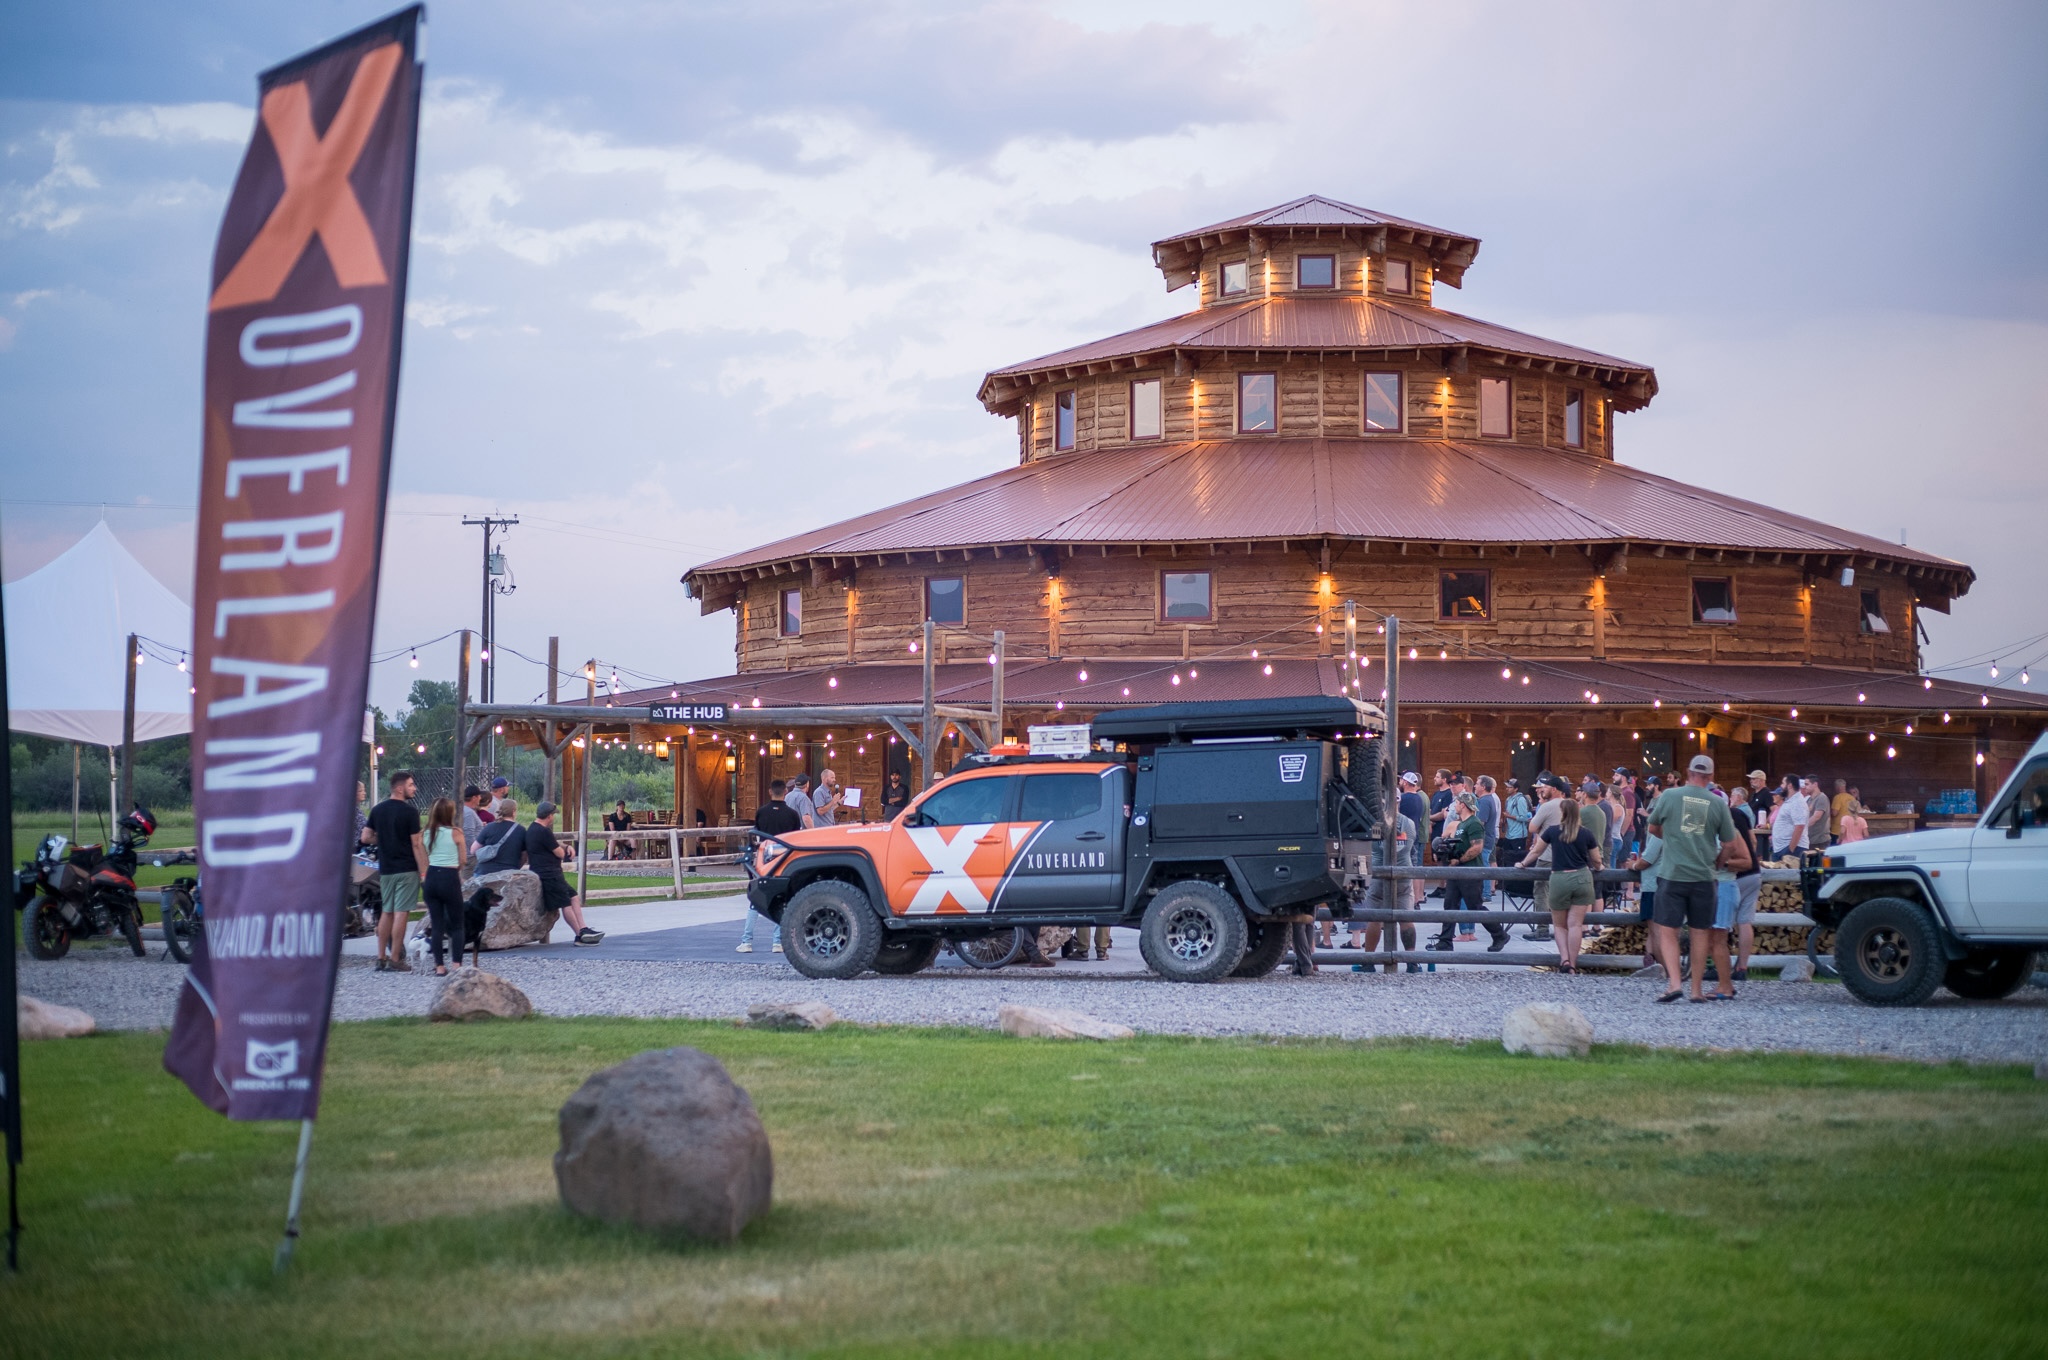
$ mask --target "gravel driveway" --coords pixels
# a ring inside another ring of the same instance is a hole
[[[1753,981],[1734,1003],[1654,1005],[1658,982],[1624,977],[1565,977],[1514,970],[1368,976],[1330,968],[1307,980],[1281,975],[1192,987],[1163,983],[1143,973],[971,972],[952,968],[912,977],[823,982],[804,979],[785,963],[610,961],[594,953],[541,955],[495,954],[488,967],[519,985],[545,1015],[735,1018],[754,1001],[823,999],[848,1020],[867,1023],[993,1027],[998,1006],[1011,1002],[1081,1010],[1155,1034],[1497,1039],[1505,1013],[1526,1001],[1566,999],[1589,1015],[1599,1041],[1667,1047],[1799,1051],[1936,1060],[2033,1063],[2048,1059],[2048,988],[2029,986],[2001,1003],[1966,1002],[1942,993],[1919,1009],[1874,1009],[1857,1004],[1839,985]],[[23,992],[85,1010],[107,1029],[167,1026],[183,970],[152,957],[137,961],[124,950],[79,951],[58,963],[20,961]],[[335,1005],[337,1020],[424,1014],[435,984],[431,974],[378,974],[365,958],[343,961]]]

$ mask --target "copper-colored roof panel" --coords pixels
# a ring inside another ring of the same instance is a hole
[[[1479,244],[1478,238],[1315,195],[1309,195],[1286,203],[1160,239],[1154,246],[1164,246],[1203,236],[1263,226],[1387,226]]]

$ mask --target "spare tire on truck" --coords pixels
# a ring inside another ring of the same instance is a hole
[[[1388,786],[1385,768],[1387,757],[1384,739],[1374,737],[1346,743],[1347,757],[1345,786],[1355,803],[1347,804],[1345,827],[1347,832],[1355,829],[1348,824],[1352,817],[1362,817],[1371,827],[1370,836],[1382,835],[1385,816],[1385,792]]]

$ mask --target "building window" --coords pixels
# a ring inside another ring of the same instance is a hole
[[[1585,445],[1584,424],[1584,406],[1583,393],[1577,389],[1569,389],[1566,394],[1564,413],[1564,441],[1569,447],[1580,448]]]
[[[1063,451],[1073,449],[1075,445],[1076,415],[1076,405],[1077,391],[1069,389],[1058,393],[1055,399],[1055,449]]]
[[[1638,775],[1644,777],[1652,775],[1667,776],[1672,772],[1675,759],[1674,743],[1667,740],[1648,740],[1641,743],[1638,766]]]
[[[1160,619],[1166,622],[1208,621],[1213,615],[1211,572],[1161,572]]]
[[[1697,624],[1731,624],[1737,621],[1736,610],[1731,580],[1724,578],[1694,578],[1691,583],[1692,593],[1692,621]]]
[[[1385,292],[1395,295],[1412,295],[1412,277],[1410,264],[1407,260],[1390,258],[1385,260],[1384,268]]]
[[[1159,379],[1139,379],[1130,383],[1130,437],[1134,440],[1158,439],[1163,434],[1163,382]]]
[[[1272,432],[1277,430],[1276,375],[1272,373],[1247,373],[1239,375],[1239,432]]]
[[[1484,438],[1509,438],[1512,433],[1511,421],[1510,380],[1495,378],[1481,378],[1479,385],[1479,433]]]
[[[1223,263],[1221,267],[1219,292],[1223,297],[1243,295],[1248,289],[1248,263],[1242,260]]]
[[[802,592],[800,588],[781,590],[780,597],[779,632],[782,637],[796,637],[801,634],[802,618]]]
[[[1861,631],[1866,634],[1887,635],[1891,631],[1884,617],[1880,592],[1872,589],[1861,591]]]
[[[1364,380],[1364,429],[1369,432],[1399,432],[1402,428],[1403,404],[1401,373],[1397,372],[1366,373]]]
[[[1335,285],[1335,257],[1331,255],[1302,255],[1297,258],[1297,287],[1304,289],[1333,289]]]
[[[957,626],[965,626],[964,583],[962,578],[946,578],[930,577],[925,580],[925,617],[935,624]]]
[[[1484,621],[1490,618],[1490,573],[1485,570],[1445,570],[1440,573],[1440,619],[1447,621]]]

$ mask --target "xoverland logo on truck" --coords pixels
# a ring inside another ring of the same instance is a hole
[[[1307,758],[1307,752],[1278,755],[1281,782],[1286,783],[1298,783],[1303,781]]]

